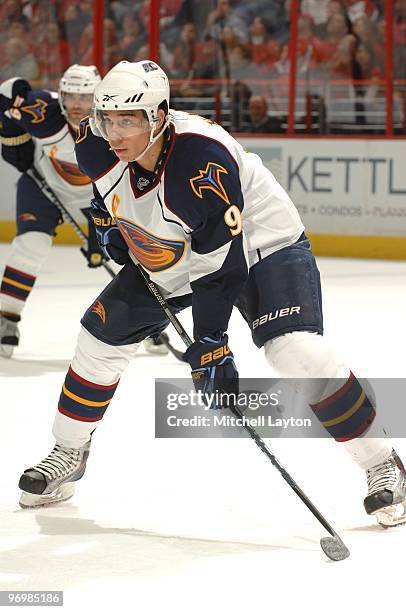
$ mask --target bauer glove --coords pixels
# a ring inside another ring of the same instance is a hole
[[[184,355],[184,360],[190,364],[192,371],[192,378],[196,391],[200,391],[205,394],[212,396],[217,393],[216,400],[210,405],[215,408],[232,408],[237,397],[239,389],[238,374],[234,361],[233,355],[228,346],[228,337],[226,333],[220,338],[205,336],[194,342],[186,351]],[[224,395],[222,402],[220,398],[221,394],[232,394],[229,399]]]
[[[101,266],[108,258],[99,245],[95,227],[92,216],[92,209],[90,207],[81,209],[88,222],[87,244],[87,248],[83,247],[80,250],[86,259],[90,268],[95,268]]]
[[[129,254],[128,247],[119,229],[102,201],[97,198],[91,199],[91,213],[99,246],[106,257],[112,259],[118,264],[123,265],[131,261]]]
[[[19,172],[24,172],[33,166],[35,146],[30,134],[28,133],[3,113],[0,113],[0,130],[1,152],[2,158],[8,163],[14,166]]]
[[[33,166],[35,147],[30,135],[26,134],[22,135],[13,137],[1,137],[1,155],[4,160],[16,168],[19,172],[24,172]]]

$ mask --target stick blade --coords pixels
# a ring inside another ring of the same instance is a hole
[[[336,561],[340,561],[345,559],[349,557],[350,553],[348,549],[339,537],[335,536],[336,537],[325,537],[320,540],[321,547],[324,552],[331,560]]]

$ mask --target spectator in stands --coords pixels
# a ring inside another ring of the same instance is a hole
[[[173,55],[172,74],[173,78],[192,78],[195,65],[200,45],[197,41],[197,35],[194,23],[186,23],[183,27],[181,32],[179,44],[175,47]]]
[[[206,33],[219,41],[221,33],[225,26],[230,26],[237,34],[242,42],[247,42],[248,38],[248,34],[247,27],[241,18],[234,14],[233,9],[230,3],[230,0],[217,0],[217,5],[215,9],[209,13],[206,25]]]
[[[356,104],[357,114],[357,125],[366,125],[370,127],[369,131],[379,131],[383,132],[385,127],[385,109],[386,105],[385,88],[379,80],[383,78],[383,73],[377,68],[373,47],[361,42],[356,49],[355,56],[361,71],[362,82],[355,85],[355,89],[357,100]],[[394,112],[398,111],[396,102],[394,105]]]
[[[24,23],[25,27],[29,25],[29,21],[27,17],[23,14],[22,5],[21,1],[17,0],[3,0],[0,4],[0,22],[3,28],[7,29],[10,23],[17,21]]]
[[[4,44],[5,58],[5,64],[0,70],[0,81],[2,81],[16,76],[17,75],[29,81],[36,80],[39,76],[39,66],[33,54],[29,52],[29,49],[26,41],[16,38],[11,38]]]
[[[122,23],[122,29],[119,44],[120,50],[125,60],[134,55],[140,46],[144,45],[147,40],[147,35],[139,19],[132,14],[129,13],[124,16]]]
[[[300,14],[298,20],[297,60],[297,68],[299,72],[305,72],[309,70],[311,66],[321,62],[323,44],[321,40],[315,35],[313,18],[309,15],[305,14]]]
[[[250,97],[248,104],[248,123],[243,131],[251,133],[283,133],[282,125],[282,121],[280,118],[268,115],[268,104],[266,98],[261,95],[254,95]]]
[[[358,42],[357,37],[351,32],[351,23],[345,15],[337,13],[332,15],[328,20],[327,25],[327,39],[322,43],[319,56],[325,70],[338,78],[359,79],[359,73],[355,59],[355,53]]]
[[[68,67],[71,63],[70,48],[69,44],[61,38],[59,26],[57,22],[49,22],[46,27],[43,40],[35,49],[35,54],[40,66],[41,78],[44,85],[48,86],[55,85],[51,82],[58,80],[60,76]]]
[[[325,33],[325,25],[328,19],[327,8],[330,0],[302,0],[300,10],[302,14],[308,15],[312,17],[316,34],[320,31]]]
[[[373,79],[375,80],[383,77],[382,72],[378,66],[376,60],[373,46],[367,44],[363,42],[360,42],[357,47],[355,54],[355,58],[360,68],[361,74],[361,78],[364,80]]]
[[[8,29],[8,38],[18,38],[24,40],[28,39],[27,38],[27,29],[24,23],[25,22],[17,21],[12,21]]]
[[[234,46],[229,55],[229,59],[231,78],[234,80],[242,82],[248,80],[263,79],[263,76],[256,65],[252,61],[252,56],[250,51],[244,44],[240,44]]]
[[[267,69],[271,68],[279,58],[281,50],[279,43],[275,40],[271,40],[268,30],[267,25],[262,17],[256,16],[249,27],[249,41],[247,45],[251,52],[253,62],[260,67]]]
[[[73,4],[69,4],[66,8],[63,14],[63,19],[62,19],[64,31],[64,38],[69,43],[71,50],[71,61],[76,62],[79,57],[79,46],[81,37],[85,29],[91,21],[89,16],[85,13],[83,13],[79,5]]]
[[[88,23],[91,23],[93,19],[93,8],[94,3],[93,0],[80,0],[79,2],[79,6],[84,19],[86,19]]]
[[[346,15],[346,8],[342,0],[330,0],[327,5],[327,21],[332,15],[339,14]]]
[[[31,14],[31,22],[37,22],[45,24],[51,21],[57,21],[57,16],[56,3],[45,0],[37,0],[33,2],[30,2]]]
[[[338,14],[343,15],[347,18],[346,12],[346,8],[341,0],[329,0],[326,7],[326,19],[323,23],[319,23],[317,30],[317,35],[322,39],[326,38],[328,34],[327,31],[327,24],[330,18],[334,15]]]
[[[138,15],[144,4],[144,0],[110,0],[109,4],[109,8],[111,12],[111,15],[117,24],[122,24],[123,20],[126,15]]]
[[[383,70],[384,64],[384,44],[379,40],[376,23],[365,15],[360,17],[359,17],[353,22],[352,29],[354,34],[358,37],[359,41],[363,43],[372,50],[377,69]]]
[[[220,63],[221,53],[220,46],[217,40],[208,35],[205,37],[205,41],[199,47],[199,52],[195,62],[194,73],[194,79],[218,79],[220,74]]]
[[[119,61],[123,59],[119,47],[117,40],[117,32],[115,24],[112,19],[106,18],[104,21],[104,51],[103,64],[105,69],[108,70]],[[85,29],[81,37],[79,48],[79,63],[83,65],[91,65],[93,60],[93,25],[89,24]]]
[[[234,48],[240,46],[242,42],[237,32],[230,26],[226,25],[221,32],[219,37],[219,41],[223,56],[227,62],[230,54]]]

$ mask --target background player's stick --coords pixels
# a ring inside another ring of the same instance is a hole
[[[335,561],[339,561],[348,557],[350,553],[348,549],[339,536],[294,480],[277,459],[254,428],[247,424],[242,425],[260,449],[277,469],[284,479],[288,484],[327,531],[331,537],[324,537],[320,539],[320,545],[326,556]],[[160,304],[168,318],[184,342],[187,347],[191,346],[192,341],[176,316],[172,313],[168,304],[156,286],[151,280],[142,266],[138,262],[137,267],[142,275],[148,288]],[[239,418],[243,418],[243,414],[238,406],[234,406],[232,410]],[[245,419],[241,422],[245,423]]]
[[[33,167],[25,172],[35,183],[46,197],[54,204],[61,214],[64,221],[69,223],[85,245],[87,245],[87,237],[80,226],[75,220],[43,178],[34,167]],[[113,279],[116,275],[113,269],[109,266],[107,262],[103,262],[102,265]]]
[[[61,214],[64,221],[70,224],[85,245],[87,244],[87,237],[80,226],[75,220],[43,178],[33,166],[32,168],[26,171],[26,173],[35,183],[46,197],[54,204]],[[163,333],[158,335],[159,341],[166,345],[168,349],[178,360],[183,361],[182,353],[174,348],[171,344],[167,335]],[[107,262],[103,262],[102,265],[113,279],[116,275],[113,269],[109,266]]]

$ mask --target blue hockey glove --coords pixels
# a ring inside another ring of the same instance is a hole
[[[208,336],[202,337],[191,345],[184,354],[184,360],[190,364],[192,371],[192,379],[196,390],[211,395],[217,393],[218,401],[211,405],[212,407],[219,408],[228,407],[232,408],[233,402],[227,402],[227,395],[221,402],[220,397],[221,394],[232,394],[231,399],[238,396],[239,389],[238,374],[234,361],[233,355],[228,346],[228,337],[225,333],[220,339]]]
[[[21,172],[24,172],[33,166],[35,146],[31,136],[26,131],[1,112],[0,123],[1,156],[4,160],[15,167]]]
[[[91,200],[91,214],[94,224],[98,243],[101,249],[108,259],[109,257],[121,266],[131,261],[129,254],[128,247],[119,229],[115,224],[114,220],[110,215],[102,201],[96,198]]]
[[[12,165],[21,172],[25,172],[32,167],[34,159],[34,153],[35,147],[31,137],[26,138],[25,136],[17,136],[15,137],[2,137],[1,152],[2,158],[8,163]]]

